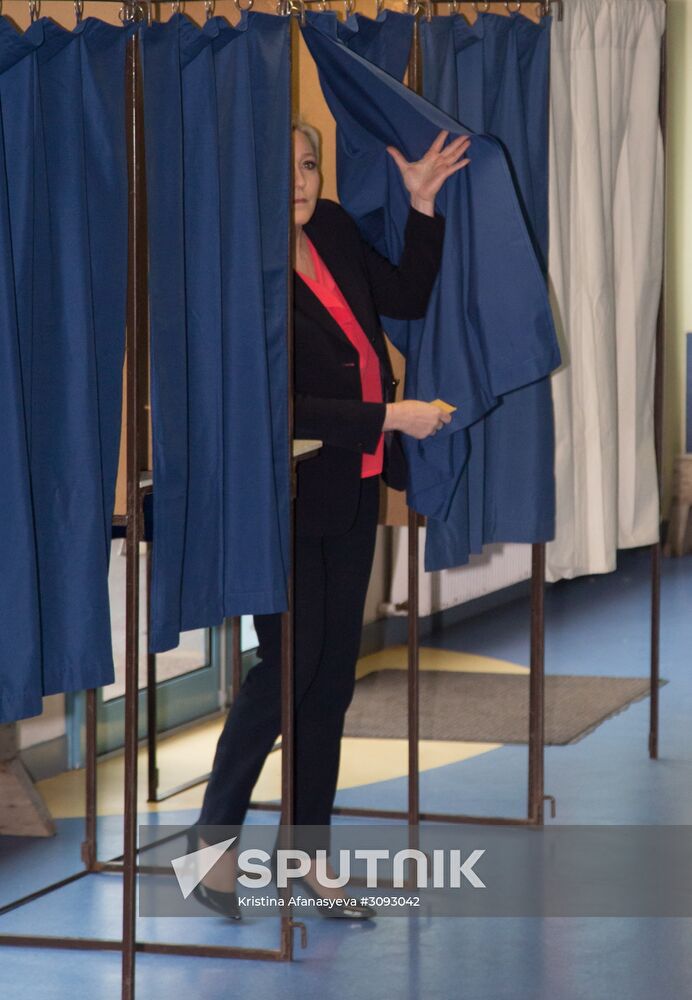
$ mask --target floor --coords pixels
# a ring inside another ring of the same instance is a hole
[[[656,998],[692,999],[692,919],[473,918],[382,919],[363,925],[316,919],[309,920],[309,943],[292,964],[144,955],[137,957],[137,998],[151,1000],[171,993],[209,1000],[235,997],[337,1000],[394,996],[440,1000],[652,1000]],[[661,690],[661,731],[659,759],[651,762],[647,750],[649,701],[637,702],[572,746],[546,748],[545,788],[558,799],[556,822],[563,824],[692,824],[692,613],[692,557],[663,562],[661,673],[669,682]],[[645,550],[622,553],[617,573],[562,582],[548,589],[546,605],[546,668],[551,673],[647,674],[649,650],[649,555]],[[424,750],[421,796],[423,809],[494,815],[522,815],[526,807],[526,747],[455,745]],[[36,1000],[117,1000],[120,996],[120,956],[116,953],[3,948],[0,954],[0,996],[16,998],[28,989]],[[120,929],[119,876],[90,876],[1,918],[0,933],[59,933],[118,937]],[[63,802],[59,836],[49,843],[5,840],[0,845],[0,903],[79,868],[78,845],[82,832],[75,787],[68,796],[46,786],[43,793]],[[441,633],[426,645],[453,652],[463,651],[467,670],[482,656],[499,662],[498,669],[526,668],[529,662],[528,603],[522,599]],[[372,771],[373,746],[346,746],[337,804],[404,808],[406,799],[405,759],[396,748]],[[169,920],[140,920],[140,938],[276,947],[279,935],[274,921],[259,920],[236,926],[215,920]],[[107,791],[100,805],[99,840],[101,857],[119,852],[119,810]],[[196,816],[195,799],[170,800],[164,810],[142,809],[142,822],[188,822]],[[262,778],[267,795],[276,779],[272,760]],[[174,770],[183,766],[173,755],[169,764]],[[213,731],[201,738],[209,746]]]

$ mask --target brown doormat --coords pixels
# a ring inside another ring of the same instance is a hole
[[[424,670],[419,673],[420,701],[420,739],[519,744],[528,743],[528,710],[529,676],[514,674]],[[545,677],[545,743],[553,745],[564,745],[576,742],[606,719],[649,694],[649,678],[551,675]],[[407,671],[398,669],[373,671],[357,681],[353,700],[346,715],[344,735],[352,737],[407,739]]]

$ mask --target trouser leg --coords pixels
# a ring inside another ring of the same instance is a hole
[[[198,822],[204,825],[239,825],[243,822],[253,790],[267,756],[280,732],[281,722],[281,614],[255,616],[254,621],[259,643],[258,653],[260,660],[248,673],[231,707],[218,742],[211,773]],[[295,628],[295,649],[294,673],[296,694],[307,687],[319,663],[323,633],[324,611],[324,563],[320,538],[296,538],[296,584],[294,594]]]
[[[344,535],[324,538],[325,599],[324,604],[324,638],[318,667],[296,710],[295,797],[295,825],[313,825],[328,828],[337,786],[344,717],[353,696],[356,664],[360,646],[364,608],[373,560],[379,502],[379,486],[377,478],[363,480],[358,515],[352,529]],[[309,844],[310,838],[305,838],[306,849],[329,848],[329,838],[326,830]]]
[[[328,826],[336,789],[344,715],[352,697],[364,608],[375,543],[379,494],[377,478],[363,480],[358,514],[352,528],[341,536],[318,538],[296,537],[295,610],[295,824]],[[260,663],[250,670],[231,709],[218,743],[211,776],[198,822],[203,825],[235,826],[242,824],[256,780],[280,729],[281,615],[254,616],[259,640]]]

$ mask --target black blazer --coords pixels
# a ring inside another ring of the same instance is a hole
[[[396,267],[363,240],[353,219],[334,201],[319,199],[313,216],[304,227],[380,358],[384,403],[362,401],[357,349],[301,277],[294,272],[294,349],[295,437],[321,439],[325,444],[318,455],[298,463],[296,531],[308,535],[341,534],[350,528],[355,518],[359,496],[362,453],[375,451],[384,420],[386,402],[393,401],[395,384],[378,314],[402,320],[423,317],[439,269],[444,233],[444,217],[430,217],[410,208],[400,264]],[[403,489],[406,484],[406,462],[398,433],[386,433],[383,478],[392,488]]]

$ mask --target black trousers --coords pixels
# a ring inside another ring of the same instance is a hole
[[[379,476],[362,479],[358,511],[353,526],[342,535],[318,537],[296,536],[294,605],[295,611],[295,825],[328,826],[336,791],[344,717],[353,695],[364,608],[374,552],[379,502]],[[250,670],[228,714],[217,748],[198,823],[202,825],[241,826],[254,788],[266,758],[280,732],[281,615],[254,616],[258,636],[260,662]],[[309,846],[328,848],[328,839]]]

